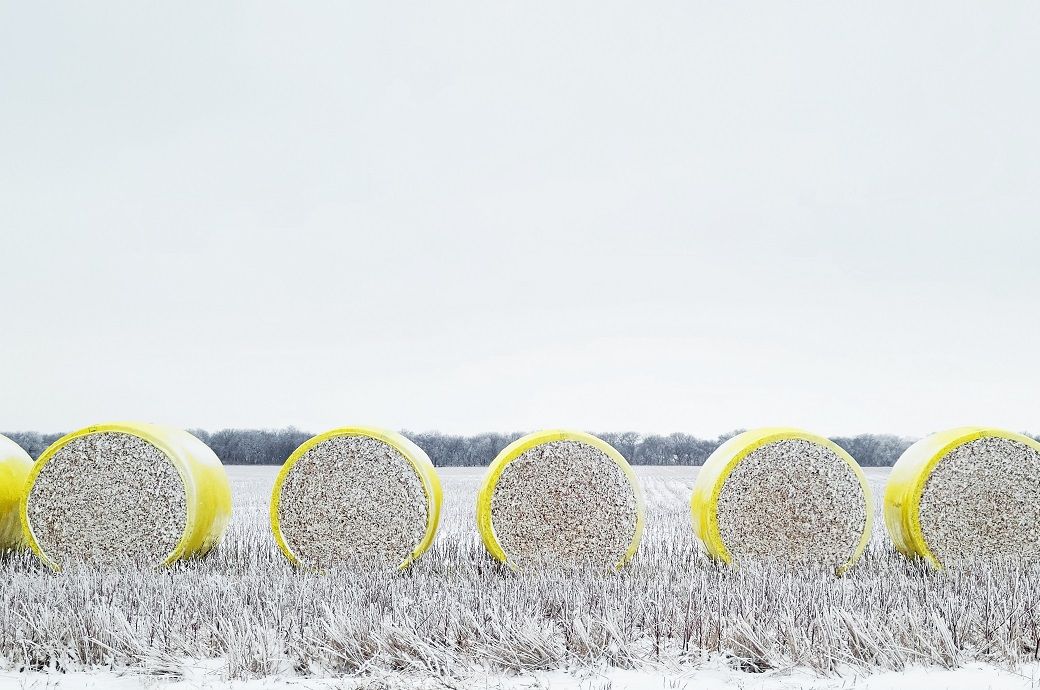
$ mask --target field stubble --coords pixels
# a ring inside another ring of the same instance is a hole
[[[801,665],[826,673],[844,668],[900,670],[913,663],[954,667],[974,660],[1007,665],[1037,659],[1040,631],[1037,567],[1013,563],[936,573],[893,552],[878,516],[874,536],[863,559],[843,578],[824,571],[718,566],[701,553],[690,526],[688,499],[697,468],[636,468],[648,498],[646,529],[638,556],[619,574],[579,568],[547,574],[513,574],[485,554],[473,522],[474,500],[483,469],[441,469],[446,503],[440,533],[431,550],[407,573],[340,572],[321,576],[294,571],[276,548],[265,517],[276,468],[230,467],[236,513],[223,544],[208,557],[159,571],[132,565],[103,572],[77,566],[55,576],[25,553],[5,554],[0,562],[0,659],[11,668],[106,667],[175,676],[185,673],[187,659],[218,663],[226,677],[243,678],[289,673],[309,675],[411,672],[451,679],[473,674],[611,665],[628,668],[694,666],[721,656],[738,669],[757,671]],[[887,471],[867,470],[878,501]]]

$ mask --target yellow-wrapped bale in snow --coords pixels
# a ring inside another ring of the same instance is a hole
[[[0,550],[14,548],[24,545],[19,516],[19,507],[25,484],[33,464],[31,457],[11,439],[0,435]]]
[[[22,528],[28,542],[43,562],[57,571],[73,562],[108,565],[130,562],[168,565],[180,559],[209,552],[220,540],[231,515],[231,493],[224,467],[214,453],[197,438],[180,429],[143,423],[112,423],[88,427],[61,438],[48,448],[33,466],[21,505]]]
[[[490,465],[478,495],[477,522],[485,546],[494,557],[516,569],[561,565],[586,565],[609,568],[619,567],[633,557],[638,547],[644,523],[644,500],[638,481],[624,457],[605,441],[585,433],[569,431],[544,431],[528,435],[507,446]]]
[[[961,427],[933,434],[919,441],[906,450],[894,466],[886,487],[884,502],[885,521],[895,546],[906,555],[922,557],[935,568],[963,563],[1012,559],[1040,560],[1040,443],[1023,435],[998,429],[979,427]]]
[[[795,565],[822,565],[843,573],[862,555],[872,530],[873,503],[866,479],[853,457],[828,439],[800,430],[785,428],[764,428],[745,432],[732,438],[714,451],[698,474],[690,501],[694,530],[710,555],[726,563],[763,562]]]
[[[271,527],[279,547],[292,563],[316,570],[349,565],[380,568],[407,567],[431,545],[438,525],[442,498],[441,486],[436,470],[424,451],[399,433],[367,427],[349,427],[330,431],[307,440],[290,456],[280,471],[271,497],[270,514]]]

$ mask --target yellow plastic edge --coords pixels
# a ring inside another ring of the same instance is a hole
[[[704,545],[710,556],[727,564],[732,562],[732,556],[722,540],[718,525],[718,500],[725,481],[738,463],[751,453],[764,446],[783,440],[800,439],[824,446],[841,458],[853,470],[863,490],[866,519],[860,540],[848,561],[835,569],[838,575],[844,574],[863,554],[873,531],[874,511],[873,496],[868,482],[860,466],[849,453],[828,439],[800,429],[781,427],[766,427],[743,432],[725,442],[711,454],[702,467],[695,481],[690,501],[691,514],[694,532]]]
[[[957,447],[984,437],[999,437],[1019,442],[1040,452],[1040,444],[1033,439],[1017,433],[995,428],[976,426],[965,426],[934,433],[914,443],[902,454],[893,467],[885,488],[883,516],[890,536],[898,551],[909,557],[921,556],[934,569],[941,570],[943,565],[931,550],[924,537],[920,522],[920,502],[926,482],[940,460]]]
[[[630,465],[620,452],[604,440],[584,432],[565,430],[545,430],[526,435],[510,444],[499,453],[489,466],[478,493],[476,511],[478,529],[486,549],[497,560],[504,563],[514,570],[518,570],[517,566],[510,562],[496,536],[491,515],[492,498],[498,482],[508,464],[530,449],[543,444],[556,441],[573,441],[587,444],[603,452],[621,468],[627,478],[636,498],[636,524],[633,538],[625,554],[614,567],[619,569],[632,559],[638,550],[645,522],[645,502],[641,487]]]
[[[117,422],[94,425],[66,435],[48,447],[33,466],[27,479],[20,503],[21,524],[24,537],[38,558],[52,570],[60,571],[60,566],[49,558],[36,540],[28,515],[28,498],[35,481],[45,465],[64,445],[77,438],[97,433],[116,432],[135,436],[157,447],[168,457],[182,478],[186,494],[187,517],[184,531],[178,543],[160,565],[168,566],[183,558],[206,555],[220,540],[231,518],[232,504],[230,486],[222,463],[208,446],[186,431],[173,427],[137,422]]]
[[[22,547],[26,544],[20,523],[19,508],[23,490],[34,463],[31,457],[11,439],[0,434],[0,550]]]
[[[276,542],[283,553],[292,564],[302,568],[306,567],[294,554],[282,534],[278,513],[281,490],[290,470],[305,453],[315,446],[329,439],[342,436],[363,436],[380,441],[394,448],[407,459],[420,479],[427,499],[427,526],[423,537],[404,561],[397,567],[401,570],[406,569],[428,549],[433,541],[439,524],[443,494],[439,476],[433,463],[421,448],[403,435],[393,431],[368,426],[355,426],[334,429],[312,437],[300,445],[289,457],[279,471],[272,492],[269,514],[270,525]]]

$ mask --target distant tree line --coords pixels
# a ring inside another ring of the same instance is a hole
[[[226,429],[214,432],[196,429],[190,431],[212,448],[225,464],[246,465],[280,465],[298,446],[311,437],[311,433],[289,427],[276,430],[244,429]],[[735,431],[713,438],[701,438],[685,433],[662,435],[627,432],[601,432],[596,434],[616,448],[634,465],[701,465],[719,445],[739,432]],[[467,436],[430,432],[406,432],[402,432],[424,449],[437,466],[485,466],[508,444],[520,437],[522,433],[485,433]],[[846,450],[863,466],[891,466],[914,439],[882,434],[862,434],[850,437],[833,437],[833,441]],[[35,458],[62,435],[33,432],[3,433],[16,442]]]

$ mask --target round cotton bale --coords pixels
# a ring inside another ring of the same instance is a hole
[[[1040,560],[1040,443],[1026,436],[998,429],[979,427],[962,427],[930,435],[909,447],[897,461],[887,482],[884,501],[884,514],[887,527],[897,549],[906,555],[922,557],[935,568],[967,563],[1016,559]]]
[[[873,506],[870,489],[860,467],[846,451],[827,439],[797,429],[767,428],[744,432],[727,441],[710,455],[695,481],[691,503],[694,530],[711,556],[726,563],[756,562],[800,566],[826,566],[844,573],[862,554],[871,534]]]
[[[442,499],[439,477],[426,452],[399,433],[367,427],[350,427],[333,430],[309,439],[293,452],[279,472],[271,498],[270,521],[275,538],[284,555],[294,564],[313,570],[352,565],[381,568],[406,568],[431,546],[438,525]]]
[[[231,494],[227,476],[219,459],[204,443],[181,429],[142,423],[117,423],[92,426],[65,436],[50,446],[33,466],[20,507],[24,536],[41,561],[57,571],[74,561],[101,566],[133,562],[166,566],[186,557],[205,555],[220,541],[231,515]]]
[[[0,550],[21,547],[24,543],[19,517],[19,506],[26,481],[33,465],[31,457],[11,439],[0,434]]]
[[[638,547],[644,524],[644,499],[639,483],[624,457],[605,441],[586,433],[567,431],[544,431],[528,435],[507,446],[490,465],[478,495],[477,522],[485,547],[496,558],[517,570],[549,566],[589,565],[595,567],[618,568],[633,557]]]

